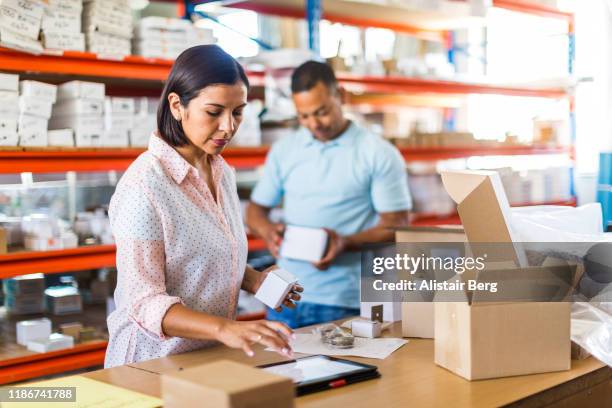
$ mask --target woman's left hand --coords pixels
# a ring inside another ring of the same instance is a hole
[[[303,287],[297,283],[293,285],[293,286],[285,298],[282,304],[284,306],[291,309],[295,308],[296,306],[295,302],[301,301],[301,297],[300,293],[303,292]],[[274,265],[259,273],[259,279],[254,289],[255,294],[269,273],[274,270],[279,268],[275,265]],[[282,310],[282,306],[280,306],[275,310],[278,312]]]

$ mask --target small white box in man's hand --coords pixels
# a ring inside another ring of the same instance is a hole
[[[280,250],[280,257],[311,262],[318,262],[324,256],[328,239],[328,234],[324,229],[318,228],[313,228],[287,225],[284,232],[283,239]]]
[[[268,274],[255,295],[255,298],[271,308],[275,309],[282,305],[285,298],[293,286],[297,282],[297,278],[289,272],[283,269],[276,269],[269,272]]]

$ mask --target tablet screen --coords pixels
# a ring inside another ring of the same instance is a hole
[[[295,361],[288,362],[285,364],[273,365],[262,369],[274,374],[291,378],[295,384],[320,380],[331,377],[336,377],[340,375],[363,370],[362,366],[357,365],[346,362],[327,359],[325,356],[313,356],[311,357],[301,358]]]

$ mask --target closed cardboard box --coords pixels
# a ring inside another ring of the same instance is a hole
[[[7,232],[4,228],[0,227],[0,254],[4,254],[7,253]]]
[[[164,401],[164,407],[171,408],[195,407],[203,405],[218,408],[244,408],[261,407],[290,408],[294,407],[294,387],[291,378],[274,375],[253,367],[227,360],[222,360],[162,375],[162,394]]]

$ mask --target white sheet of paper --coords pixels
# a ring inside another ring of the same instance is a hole
[[[296,333],[296,339],[289,342],[294,352],[305,354],[318,354],[332,356],[350,356],[380,359],[384,359],[408,342],[408,340],[396,338],[377,338],[373,339],[367,338],[355,338],[355,343],[353,348],[347,349],[337,349],[321,342],[319,335],[312,334]]]

